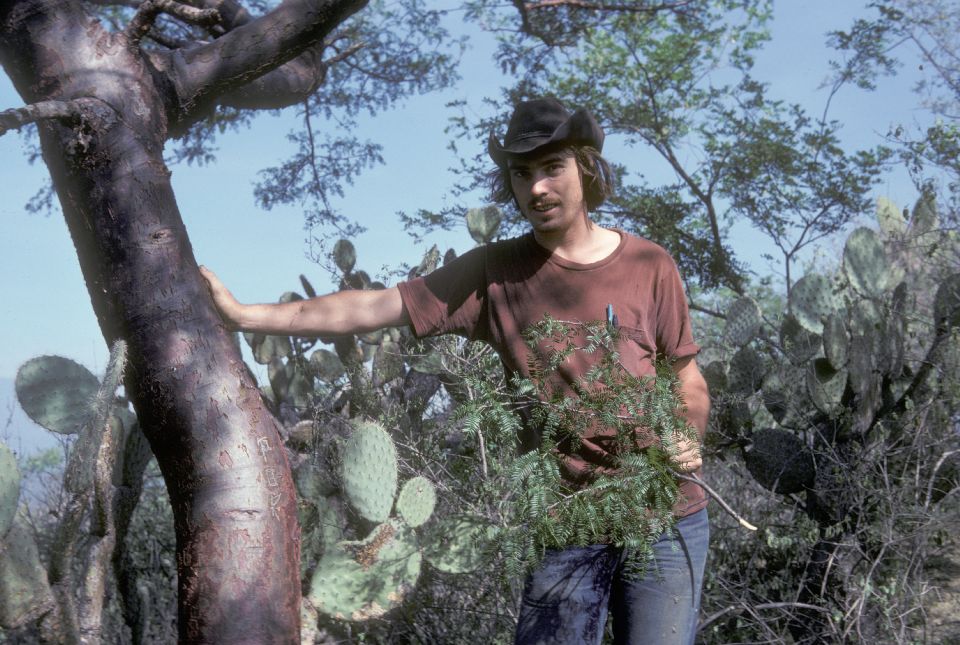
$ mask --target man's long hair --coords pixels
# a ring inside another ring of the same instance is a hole
[[[598,150],[592,147],[566,144],[559,147],[536,151],[532,155],[538,156],[551,152],[558,152],[565,157],[570,156],[575,157],[581,180],[584,197],[588,211],[593,211],[613,194],[613,174],[609,163],[603,158]],[[486,178],[492,200],[499,204],[516,203],[511,184],[509,166],[498,166],[486,174]],[[521,158],[529,155],[516,155]]]

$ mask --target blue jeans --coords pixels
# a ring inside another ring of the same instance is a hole
[[[527,578],[519,616],[515,641],[516,645],[598,644],[602,641],[608,608],[612,614],[615,643],[619,645],[691,645],[695,637],[702,583],[709,538],[708,512],[704,509],[678,521],[674,530],[663,535],[653,546],[654,558],[647,566],[643,577],[626,572],[624,550],[608,545],[595,545],[548,551],[540,567]]]

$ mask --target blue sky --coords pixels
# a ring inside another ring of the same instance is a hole
[[[216,270],[242,301],[271,301],[284,291],[299,288],[298,274],[305,273],[320,291],[333,289],[322,270],[307,260],[302,214],[295,207],[263,212],[254,205],[252,190],[258,170],[281,161],[291,148],[284,135],[296,125],[294,114],[260,116],[249,130],[220,137],[218,161],[207,167],[173,166],[173,184],[198,260]],[[38,354],[58,354],[78,360],[98,374],[105,366],[107,353],[95,320],[63,218],[26,213],[23,206],[42,184],[46,171],[42,164],[28,165],[21,137],[12,133],[0,138],[0,156],[4,170],[0,216],[5,225],[0,241],[0,331],[7,340],[0,356],[0,379],[12,378],[19,364]],[[449,115],[443,105],[453,98],[467,98],[471,105],[479,105],[481,97],[495,95],[502,76],[490,59],[491,43],[480,39],[464,60],[462,83],[452,91],[411,98],[399,109],[362,121],[360,135],[383,143],[385,164],[364,173],[340,203],[343,211],[366,225],[369,231],[356,240],[359,267],[375,274],[382,266],[417,261],[427,246],[417,246],[403,233],[394,213],[400,210],[443,207],[452,178],[445,170],[454,162],[442,130]],[[860,2],[813,0],[799,2],[777,1],[772,40],[758,57],[756,75],[771,84],[773,97],[804,103],[814,115],[821,111],[827,93],[820,87],[828,72],[825,32],[847,27],[862,10]],[[917,99],[910,90],[916,78],[916,64],[906,64],[898,77],[882,79],[877,92],[865,93],[848,87],[835,99],[830,116],[844,123],[843,138],[853,146],[874,146],[890,124],[924,122],[926,115],[916,110]],[[672,180],[648,153],[611,142],[605,152],[608,157],[652,179]],[[902,172],[893,172],[875,192],[902,205],[912,203],[916,195]],[[429,240],[462,252],[473,245],[464,228]],[[752,261],[762,271],[756,236],[738,228],[732,245],[753,250]],[[0,74],[0,109],[23,105],[6,78]]]

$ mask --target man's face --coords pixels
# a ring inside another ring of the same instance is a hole
[[[586,209],[579,170],[575,158],[568,152],[547,152],[539,155],[520,156],[509,159],[508,168],[512,190],[522,214],[531,224],[535,231],[543,233],[563,232],[586,217]]]

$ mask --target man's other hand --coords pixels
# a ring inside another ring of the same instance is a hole
[[[677,471],[684,473],[696,472],[702,465],[699,442],[685,437],[680,437],[676,444],[677,448],[677,452],[671,459],[673,465]]]

